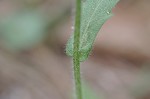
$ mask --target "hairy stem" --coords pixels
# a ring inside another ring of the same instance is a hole
[[[73,66],[74,72],[75,87],[75,91],[76,99],[82,99],[82,92],[81,83],[80,68],[80,55],[79,51],[80,37],[80,30],[81,16],[81,0],[76,0],[76,10],[75,23],[74,38],[74,47],[73,58],[73,62],[74,68]]]

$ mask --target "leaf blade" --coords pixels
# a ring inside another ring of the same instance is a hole
[[[87,59],[89,55],[92,48],[92,46],[94,42],[97,35],[97,34],[102,26],[112,15],[111,11],[114,6],[116,5],[119,0],[87,0],[82,2],[82,6],[81,21],[80,39],[80,45],[79,49],[80,55],[80,61],[83,61]],[[69,40],[67,44],[66,51],[67,55],[72,56],[73,56],[73,44],[74,40],[73,39],[73,35]]]

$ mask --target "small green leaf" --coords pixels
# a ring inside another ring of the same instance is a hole
[[[114,6],[116,5],[119,0],[84,0],[82,1],[82,5],[81,22],[80,39],[80,45],[79,49],[80,55],[80,61],[83,61],[87,59],[92,48],[93,42],[94,42],[97,35],[97,34],[102,26],[112,15],[111,11]],[[67,44],[66,51],[66,52],[69,56],[73,56],[73,44],[74,40],[73,39],[73,35],[69,40]]]

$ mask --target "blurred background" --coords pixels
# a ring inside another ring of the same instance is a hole
[[[0,99],[71,99],[73,90],[72,63],[71,59],[65,53],[65,46],[68,39],[73,31],[74,1],[72,0],[0,0]],[[87,97],[86,99],[150,99],[149,95],[150,93],[150,45],[149,47],[150,39],[150,0],[121,0],[113,10],[115,16],[114,16],[106,22],[100,31],[95,42],[94,47],[89,59],[86,62],[82,63],[81,69],[82,73],[82,78],[87,85],[90,91],[89,93],[94,93],[99,98],[91,98]]]

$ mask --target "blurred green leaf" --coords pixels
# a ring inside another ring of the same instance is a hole
[[[38,43],[38,42],[42,40],[42,39],[45,34],[45,28],[46,24],[43,17],[39,14],[35,12],[21,12],[23,13],[19,13],[14,16],[12,16],[6,19],[1,22],[1,31],[2,29],[1,37],[4,41],[7,47],[11,48],[12,49],[18,50],[27,49],[33,46]]]
[[[81,27],[80,34],[81,32],[80,39],[80,46],[79,50],[80,54],[80,61],[83,61],[87,59],[92,48],[93,43],[97,35],[97,34],[102,26],[106,21],[107,20],[112,16],[111,12],[112,8],[116,5],[119,0],[82,0],[82,5],[81,22]],[[69,40],[67,44],[66,52],[69,56],[73,56],[73,44],[74,40],[73,39],[73,35]]]

